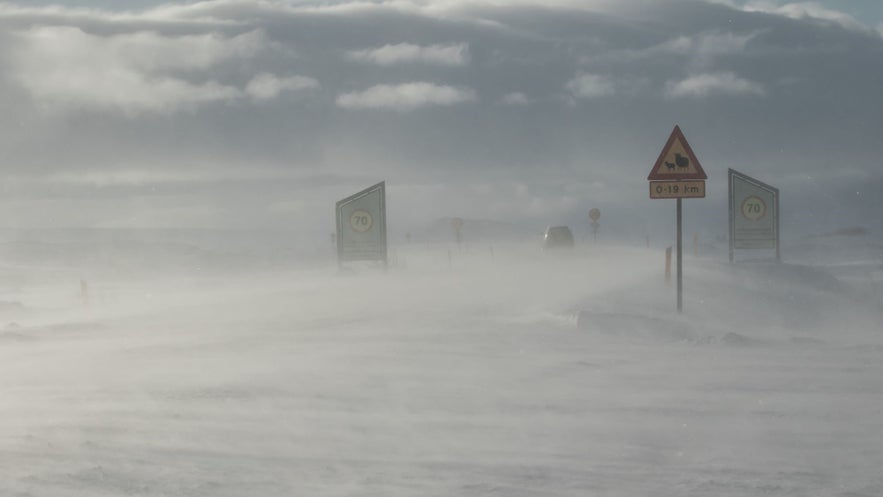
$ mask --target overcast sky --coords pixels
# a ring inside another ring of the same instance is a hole
[[[675,123],[680,125],[709,176],[708,199],[687,201],[688,213],[707,230],[726,232],[726,170],[732,167],[780,187],[793,232],[827,231],[838,223],[881,228],[883,182],[883,16],[878,1],[781,2],[730,0],[515,0],[266,1],[224,0],[171,4],[97,1],[0,3],[0,167],[3,173],[0,227],[251,227],[302,230],[309,235],[333,231],[333,201],[381,180],[387,180],[391,223],[400,231],[416,229],[443,215],[490,219],[535,225],[584,222],[590,207],[602,208],[602,221],[635,228],[668,223],[674,201],[648,200],[646,176]]]

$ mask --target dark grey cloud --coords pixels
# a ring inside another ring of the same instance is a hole
[[[724,182],[726,168],[733,167],[797,189],[827,181],[874,184],[881,176],[879,130],[883,124],[883,40],[878,32],[821,11],[746,8],[744,4],[679,0],[660,2],[516,2],[504,7],[481,2],[295,3],[224,0],[165,6],[140,12],[118,13],[9,5],[0,10],[0,112],[0,165],[6,174],[23,180],[16,207],[31,198],[55,199],[53,205],[97,191],[88,215],[40,216],[70,223],[121,224],[114,211],[126,196],[140,199],[123,211],[161,207],[175,214],[154,217],[151,223],[284,223],[288,217],[323,231],[328,220],[313,214],[364,183],[387,179],[401,224],[415,224],[433,216],[506,217],[540,225],[559,218],[576,219],[593,204],[603,203],[637,224],[653,204],[645,200],[645,176],[674,123],[680,123],[714,182]],[[298,178],[331,178],[321,187]]]

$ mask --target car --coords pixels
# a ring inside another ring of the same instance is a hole
[[[574,238],[569,226],[551,226],[546,229],[544,236],[543,247],[543,251],[563,249],[573,249],[574,245]]]

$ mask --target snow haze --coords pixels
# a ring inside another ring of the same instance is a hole
[[[118,240],[95,258],[82,234],[79,243],[5,244],[0,367],[3,489],[11,495],[485,495],[491,491],[517,495],[709,495],[875,495],[880,491],[881,423],[881,245],[864,237],[820,237],[791,248],[797,263],[726,262],[725,250],[702,244],[701,254],[685,256],[685,314],[675,313],[673,286],[665,282],[662,249],[587,242],[559,257],[541,252],[535,243],[395,245],[390,269],[354,264],[339,270],[328,253],[303,262],[233,250],[198,250],[189,244]],[[831,246],[848,247],[848,257],[831,257]],[[87,284],[85,302],[79,278]]]
[[[882,142],[883,16],[874,2],[700,0],[558,1],[280,1],[0,2],[0,494],[16,496],[544,496],[883,496],[883,305]],[[665,276],[665,249],[675,244],[675,201],[648,199],[647,176],[674,125],[679,125],[708,176],[705,199],[684,199],[684,313],[676,312],[675,281]],[[739,250],[729,262],[727,169],[748,174],[781,190],[781,262],[772,250]],[[386,186],[388,265],[337,261],[334,203],[382,180]],[[566,225],[573,231],[573,250],[543,250],[543,229]],[[594,234],[587,213],[595,207],[601,215]]]

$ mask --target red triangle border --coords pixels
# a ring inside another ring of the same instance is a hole
[[[695,155],[679,126],[676,124],[668,140],[662,150],[653,168],[647,178],[649,181],[672,180],[707,180],[707,175]],[[695,165],[697,173],[671,174],[660,175],[659,171],[663,164],[665,158],[676,139],[680,140],[690,161]]]

